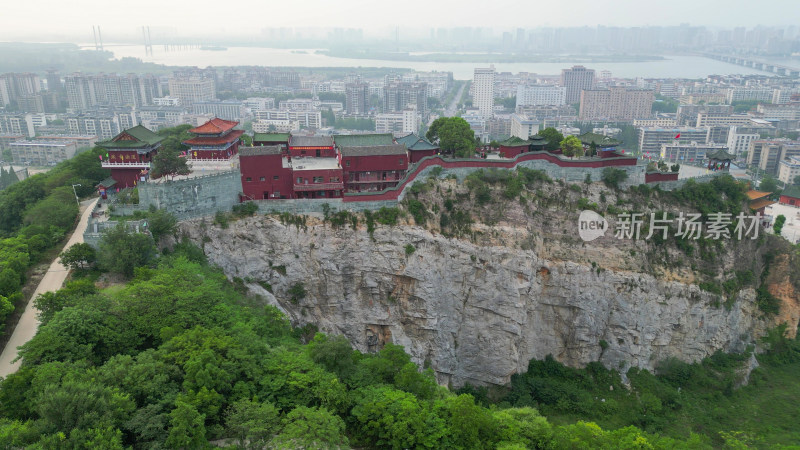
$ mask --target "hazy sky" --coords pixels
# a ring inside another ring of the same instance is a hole
[[[548,1],[512,0],[473,1],[467,0],[408,0],[392,1],[370,0],[258,0],[223,1],[195,0],[140,0],[129,2],[110,0],[12,0],[4,3],[0,17],[0,40],[50,40],[69,37],[87,42],[92,40],[92,25],[101,25],[105,42],[112,42],[116,36],[139,36],[142,25],[178,35],[206,33],[214,38],[221,34],[234,35],[253,35],[266,27],[345,27],[362,28],[370,32],[385,32],[397,26],[418,28],[431,27],[475,26],[499,28],[550,26],[615,25],[619,26],[676,25],[683,23],[721,27],[796,24],[800,14],[799,0],[660,0],[552,0]]]

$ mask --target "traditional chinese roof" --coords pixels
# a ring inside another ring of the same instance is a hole
[[[232,143],[239,139],[244,132],[244,130],[235,130],[223,136],[199,136],[183,142],[183,144],[191,146],[214,146]]]
[[[777,202],[771,200],[768,198],[764,198],[758,200],[752,201],[749,205],[751,209],[756,211],[766,207],[775,203]]]
[[[380,134],[373,133],[369,134],[345,135],[335,135],[334,140],[335,144],[340,148],[345,147],[370,146],[389,145],[394,144],[394,139],[392,133],[384,133]]]
[[[284,142],[288,143],[290,137],[290,133],[255,133],[253,137],[253,142]]]
[[[767,192],[752,190],[750,190],[746,192],[746,194],[751,201],[754,200],[766,197],[772,194],[770,193],[772,192]]]
[[[530,146],[530,141],[522,139],[516,136],[513,136],[508,139],[499,143],[502,147],[513,147]]]
[[[729,153],[723,149],[716,149],[706,153],[706,158],[711,159],[722,161],[727,160],[731,160],[735,159],[735,156]]]
[[[109,188],[114,186],[117,182],[113,177],[109,177],[102,181],[103,182],[98,183],[97,187],[102,186],[106,188]]]
[[[413,151],[434,150],[439,149],[439,147],[429,142],[428,140],[413,133],[408,135],[397,139],[397,143],[405,145],[409,151]]]
[[[593,143],[598,147],[613,147],[621,145],[622,141],[617,140],[613,138],[604,135],[588,132],[578,136],[583,145],[589,146]]]
[[[96,142],[97,146],[110,150],[118,149],[123,150],[133,149],[149,151],[151,149],[156,147],[164,138],[151,131],[143,126],[140,125],[123,131],[110,140]]]
[[[188,130],[190,133],[202,135],[218,135],[232,130],[239,122],[225,120],[217,118],[214,118],[198,127]]]
[[[800,186],[794,186],[794,185],[788,187],[781,192],[781,195],[800,199]]]
[[[394,144],[390,145],[368,146],[345,147],[341,148],[341,153],[343,157],[360,156],[373,156],[396,155],[407,155],[407,150],[404,144]]]
[[[272,146],[266,146],[244,147],[239,147],[239,156],[251,156],[274,155],[279,155],[283,152],[279,145],[274,145]]]
[[[334,144],[334,140],[329,136],[296,136],[292,135],[289,146],[294,147],[332,147]]]

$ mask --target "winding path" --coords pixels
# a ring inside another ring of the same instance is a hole
[[[60,259],[56,258],[49,267],[47,272],[40,282],[12,334],[6,346],[0,355],[0,376],[4,377],[17,371],[22,361],[13,362],[17,357],[19,347],[31,339],[35,334],[39,325],[38,312],[34,307],[33,299],[45,292],[61,289],[69,271],[60,263]],[[98,199],[82,202],[81,207],[83,212],[76,228],[64,248],[68,248],[74,244],[83,242],[83,235],[88,223],[88,219],[92,212]]]

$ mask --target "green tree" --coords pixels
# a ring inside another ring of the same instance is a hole
[[[348,447],[348,440],[345,435],[345,423],[340,417],[323,408],[313,408],[301,406],[290,411],[283,420],[284,426],[275,443],[280,448],[325,448]]]
[[[581,141],[575,136],[568,136],[560,142],[560,146],[564,155],[568,157],[579,156],[583,156],[583,147]]]
[[[7,297],[13,294],[18,291],[21,285],[20,275],[16,271],[8,267],[0,271],[0,295],[3,295]]]
[[[122,274],[128,277],[132,276],[136,267],[146,266],[155,258],[156,250],[153,238],[149,234],[132,232],[128,231],[123,223],[119,223],[116,227],[106,231],[101,239],[99,246],[98,261],[101,267],[106,270]]]
[[[205,423],[205,416],[199,413],[195,407],[183,401],[176,401],[175,407],[170,414],[170,428],[168,437],[166,443],[169,447],[174,448],[193,449],[202,448],[207,447]]]
[[[239,400],[231,405],[226,414],[226,427],[229,433],[237,439],[242,448],[264,448],[269,440],[277,433],[281,425],[279,412],[275,406],[268,402],[259,403],[248,400]]]
[[[151,175],[154,178],[159,178],[163,176],[168,176],[172,178],[177,175],[187,175],[191,172],[188,166],[187,158],[180,155],[181,150],[177,149],[172,149],[164,147],[153,157]]]
[[[797,186],[800,186],[800,175],[796,176],[795,176],[793,180],[793,184]]]
[[[783,215],[778,215],[774,221],[773,230],[776,235],[781,235],[781,232],[784,225],[786,221],[786,217]]]
[[[148,213],[148,220],[147,218],[148,229],[152,235],[154,240],[156,243],[160,242],[163,237],[171,235],[175,233],[177,229],[177,220],[175,216],[166,210],[160,209],[155,209]]]
[[[553,151],[558,149],[561,143],[564,139],[564,135],[556,129],[552,127],[547,127],[537,133],[539,136],[543,137],[547,140],[547,144],[545,146],[545,150]]]
[[[69,267],[73,270],[83,269],[90,266],[96,262],[96,252],[94,248],[88,244],[84,243],[76,243],[63,252],[59,255],[62,264]]]
[[[86,297],[97,293],[97,290],[92,280],[84,278],[71,281],[68,282],[65,287],[54,292],[44,292],[34,299],[34,305],[39,312],[39,319],[42,324],[48,323],[56,313],[67,307],[76,306],[80,301]]]
[[[384,448],[435,448],[440,446],[441,439],[448,433],[445,421],[431,411],[429,405],[420,402],[414,395],[384,386],[382,387],[369,387],[358,391],[354,397],[356,402],[350,414],[355,425],[355,433],[360,445]]]
[[[36,400],[37,410],[39,417],[37,424],[44,433],[54,433],[61,432],[67,434],[74,429],[81,429],[86,430],[94,428],[100,423],[117,427],[129,418],[135,407],[134,403],[125,394],[109,387],[86,381],[67,380],[59,384],[46,385]]]
[[[442,150],[446,152],[451,153],[456,157],[468,158],[474,156],[475,146],[475,137],[474,132],[466,121],[459,117],[440,117],[433,122],[426,133],[426,138],[432,142],[437,142]]]
[[[619,184],[625,181],[628,177],[628,173],[624,170],[611,167],[608,167],[603,170],[602,175],[602,179],[607,186],[615,189],[619,188]]]
[[[346,380],[351,377],[355,369],[355,363],[353,357],[353,350],[348,340],[342,335],[330,337],[318,332],[308,346],[308,350],[311,357],[314,362],[321,365],[329,371],[334,373],[342,380]]]
[[[778,180],[772,176],[766,175],[761,181],[759,185],[759,190],[765,192],[770,192],[774,194],[780,190],[778,186]]]

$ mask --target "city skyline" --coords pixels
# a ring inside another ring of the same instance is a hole
[[[793,9],[792,0],[766,0],[757,10],[743,0],[728,1],[722,9],[717,3],[682,0],[647,5],[647,16],[642,16],[641,3],[630,0],[617,0],[611,5],[585,0],[574,0],[568,3],[534,5],[502,0],[476,14],[475,10],[455,1],[425,2],[414,0],[404,3],[404,9],[393,8],[390,13],[365,0],[350,0],[333,3],[317,0],[297,4],[293,3],[265,4],[251,0],[245,0],[229,11],[233,20],[220,20],[216,4],[180,0],[166,3],[153,0],[144,0],[123,11],[95,0],[77,0],[68,4],[35,0],[5,5],[3,17],[0,21],[0,40],[50,41],[57,40],[88,42],[92,40],[92,25],[101,26],[106,43],[118,36],[141,37],[141,27],[146,25],[166,35],[179,36],[204,36],[210,39],[256,36],[264,28],[276,27],[313,29],[330,27],[362,29],[370,36],[392,36],[399,25],[407,35],[409,22],[423,36],[423,29],[457,27],[485,27],[497,29],[551,27],[610,26],[628,27],[693,25],[720,28],[764,26],[796,26],[791,15],[774,13],[784,8]],[[250,21],[249,17],[270,17],[268,21]],[[235,18],[237,13],[247,13],[239,19]],[[421,12],[428,20],[420,22]]]

